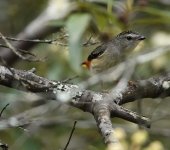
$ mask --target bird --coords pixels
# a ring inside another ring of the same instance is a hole
[[[129,30],[128,31],[124,31],[120,33],[116,36],[107,41],[102,43],[91,52],[87,58],[88,59],[81,64],[81,65],[89,70],[94,74],[96,74],[105,71],[121,62],[122,61],[124,61],[128,56],[136,47],[139,43],[145,39],[145,36],[142,35],[137,32],[136,32]]]

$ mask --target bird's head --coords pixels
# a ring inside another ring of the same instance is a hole
[[[125,31],[123,32],[122,32],[116,36],[115,41],[120,48],[120,50],[126,51],[130,51],[134,50],[136,46],[137,46],[139,42],[145,39],[146,38],[142,35],[136,32],[130,31]]]

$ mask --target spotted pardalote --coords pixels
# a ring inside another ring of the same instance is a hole
[[[93,50],[89,55],[86,61],[83,62],[82,65],[83,66],[87,68],[92,72],[94,73],[98,73],[108,69],[111,67],[112,67],[125,59],[130,52],[134,50],[137,45],[138,45],[140,41],[144,40],[145,38],[144,36],[136,32],[130,31],[125,31],[123,32],[122,32],[116,36],[104,43],[103,43]]]

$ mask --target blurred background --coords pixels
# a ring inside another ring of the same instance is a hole
[[[125,30],[135,30],[143,35],[147,38],[133,54],[146,53],[159,47],[164,47],[170,44],[170,0],[69,0],[35,0],[0,0],[0,31],[4,36],[13,37],[17,37],[18,34],[22,33],[27,26],[41,15],[52,6],[55,11],[50,13],[54,15],[51,20],[48,20],[48,28],[57,27],[56,31],[49,34],[41,39],[48,39],[55,40],[53,44],[44,43],[40,43],[31,48],[31,52],[41,58],[45,58],[45,61],[35,62],[24,61],[19,58],[12,62],[9,66],[20,69],[28,70],[34,67],[37,71],[36,74],[52,80],[57,80],[62,81],[72,77],[79,76],[69,82],[77,84],[87,80],[90,76],[87,70],[81,68],[81,62],[85,60],[90,52],[98,45],[100,41],[104,41],[112,37]],[[36,95],[31,93],[22,92],[2,86],[0,88],[0,111],[8,103],[10,104],[3,113],[2,118],[8,118],[26,113],[28,118],[28,122],[25,126],[0,130],[0,142],[8,144],[10,150],[46,150],[63,149],[67,142],[75,120],[78,120],[76,128],[68,148],[70,150],[104,150],[105,146],[96,126],[94,119],[91,115],[82,111],[64,104],[52,101],[47,101]],[[116,133],[120,139],[126,150],[159,150],[170,149],[170,128],[169,111],[170,105],[169,98],[160,99],[145,99],[131,103],[125,104],[125,107],[137,112],[147,117],[151,118],[152,122],[151,129],[144,129],[132,123],[116,118],[112,119],[113,125],[116,129]],[[132,77],[133,80],[146,79],[152,76],[170,72],[170,53],[167,52],[153,60],[137,66]],[[97,91],[102,90],[96,84],[87,88]],[[40,27],[45,24],[39,24]]]

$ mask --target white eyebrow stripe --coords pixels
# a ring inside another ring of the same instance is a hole
[[[139,35],[131,33],[124,36],[128,37],[128,36],[133,38],[134,37],[135,38]]]

